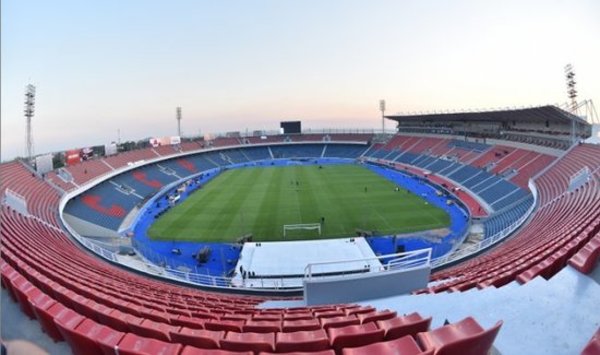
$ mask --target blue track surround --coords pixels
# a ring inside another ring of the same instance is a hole
[[[176,203],[182,203],[194,192],[200,189],[225,170],[259,166],[275,166],[327,164],[356,164],[356,159],[323,158],[319,159],[311,158],[307,159],[286,159],[266,160],[248,163],[234,164],[224,168],[211,169],[177,181],[170,184],[144,204],[130,230],[133,234],[132,242],[137,251],[153,263],[174,269],[189,270],[197,274],[216,276],[228,276],[235,268],[242,246],[234,243],[173,241],[156,241],[148,238],[147,232],[159,214],[164,213],[169,207],[168,196],[174,194],[178,186],[187,181],[192,181],[186,190],[180,194],[180,200]],[[400,239],[393,236],[376,236],[368,238],[369,244],[376,254],[382,255],[395,253],[399,247],[407,251],[432,248],[432,258],[439,257],[450,251],[455,244],[465,235],[469,224],[469,217],[465,211],[452,196],[436,196],[439,187],[433,186],[423,180],[392,169],[373,165],[364,165],[369,169],[409,191],[420,196],[429,203],[441,208],[449,214],[451,222],[449,227],[450,233],[437,242],[427,240],[417,237]],[[211,247],[211,255],[207,263],[199,264],[192,256],[205,246]],[[446,203],[450,198],[458,203],[449,205]],[[181,251],[180,255],[172,253],[175,248]]]

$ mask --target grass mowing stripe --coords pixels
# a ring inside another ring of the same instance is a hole
[[[183,202],[161,216],[151,228],[148,235],[152,238],[169,240],[178,239],[216,241],[231,241],[243,234],[252,233],[255,240],[281,240],[283,224],[319,223],[322,215],[326,218],[322,238],[346,236],[352,236],[357,228],[377,231],[388,234],[444,227],[449,224],[449,217],[444,211],[428,204],[420,197],[403,191],[394,192],[394,183],[361,166],[355,165],[327,165],[320,169],[315,165],[281,167],[257,167],[229,170],[214,179]],[[290,239],[318,238],[315,231],[300,230],[292,233]]]

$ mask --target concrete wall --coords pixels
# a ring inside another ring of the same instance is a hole
[[[431,269],[429,266],[418,267],[412,269],[375,273],[371,273],[352,276],[336,277],[308,280],[304,279],[304,299],[307,306],[312,305],[355,302],[410,293],[411,291],[426,287],[428,283]]]

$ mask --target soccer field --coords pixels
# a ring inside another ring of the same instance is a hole
[[[364,167],[356,165],[326,165],[321,168],[314,166],[261,167],[227,170],[185,200],[161,216],[149,230],[149,238],[164,240],[220,241],[231,242],[243,235],[251,233],[255,241],[283,240],[283,225],[317,223],[324,217],[321,236],[314,230],[300,230],[288,231],[285,240],[340,237],[356,235],[356,229],[375,231],[379,234],[403,233],[449,226],[449,216],[443,210],[428,204],[421,198],[402,189],[395,191],[396,185]]]

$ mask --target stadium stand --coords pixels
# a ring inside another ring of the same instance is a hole
[[[141,202],[142,198],[134,194],[114,185],[110,183],[100,184],[85,192],[81,195],[75,198],[65,208],[64,212],[81,219],[116,231],[124,220],[128,212]]]
[[[27,316],[38,321],[44,332],[57,341],[67,341],[75,354],[110,353],[117,347],[120,354],[158,353],[189,354],[202,353],[209,349],[261,353],[309,351],[316,353],[368,354],[381,352],[482,354],[488,352],[502,325],[501,321],[487,330],[471,318],[430,330],[431,319],[415,314],[400,317],[393,312],[346,304],[312,307],[256,309],[264,297],[236,296],[197,290],[143,277],[114,266],[83,251],[62,230],[56,218],[60,193],[19,162],[2,164],[0,187],[16,191],[27,199],[30,216],[23,215],[3,204],[1,208],[2,237],[0,269],[2,285]],[[535,180],[538,191],[538,208],[529,222],[512,238],[491,251],[455,266],[434,273],[431,279],[439,283],[420,292],[463,291],[472,288],[499,287],[515,280],[525,283],[540,275],[549,279],[568,263],[583,273],[589,273],[597,265],[600,248],[600,147],[580,143]],[[346,150],[349,158],[363,154],[388,156],[396,149],[395,160],[444,171],[476,190],[498,211],[486,221],[486,237],[510,223],[532,202],[531,196],[521,192],[530,178],[557,159],[542,154],[514,153],[524,161],[532,159],[528,164],[516,162],[490,165],[503,148],[468,145],[471,164],[454,167],[429,154],[447,154],[466,147],[453,146],[445,152],[443,146],[451,141],[395,136],[394,143]],[[271,152],[292,157],[326,156],[345,149],[335,145],[298,147],[251,147],[241,150],[188,157],[159,163],[177,173],[190,173],[232,163],[271,158]],[[117,186],[108,183],[96,186],[74,200],[72,213],[89,209],[88,218],[110,215],[114,205],[122,205],[125,210],[142,199],[117,191]],[[146,197],[176,178],[155,166],[137,169],[113,180]],[[105,159],[111,167],[125,166],[129,162],[158,157],[150,148]],[[81,176],[77,170],[70,171],[75,181],[86,182],[109,171],[108,164],[96,162],[98,167]],[[585,167],[591,167],[591,177],[575,190],[568,192],[569,178]],[[500,172],[514,168],[518,173],[507,181],[482,170],[487,166]],[[593,355],[599,347],[598,331],[582,351]],[[98,224],[118,226],[119,221],[102,221]],[[103,204],[107,195],[111,204]],[[60,178],[52,174],[52,182]],[[65,182],[64,189],[73,189]]]
[[[152,148],[152,150],[157,154],[155,155],[164,156],[169,156],[179,152],[178,147],[179,146],[171,145],[163,145],[156,147]]]
[[[57,207],[60,194],[35,173],[20,162],[10,162],[2,165],[0,172],[0,191],[4,194],[7,188],[17,193],[25,198],[27,202],[27,207],[30,213],[46,222],[58,227],[56,205]]]
[[[218,137],[212,141],[212,146],[215,147],[222,147],[239,145],[240,144],[240,140],[238,138],[234,137]]]
[[[57,341],[67,340],[75,353],[87,353],[118,346],[119,352],[140,351],[145,348],[152,353],[174,349],[179,352],[184,345],[205,349],[215,348],[239,351],[287,351],[341,349],[351,346],[366,345],[382,341],[390,328],[379,327],[379,322],[410,323],[405,317],[397,320],[395,312],[379,312],[353,305],[339,305],[285,309],[255,309],[254,305],[261,299],[254,297],[238,297],[187,289],[128,273],[82,252],[61,232],[23,216],[3,206],[2,223],[9,227],[2,230],[3,243],[2,247],[3,259],[0,267],[2,283],[30,318],[37,318],[46,333]],[[321,326],[315,330],[286,333],[289,328],[281,327],[283,321],[300,318],[320,321]],[[353,320],[354,325],[344,326],[347,322],[333,321],[337,315]],[[419,327],[409,328],[408,323],[404,331],[416,337]]]
[[[324,145],[278,145],[269,147],[273,154],[274,158],[316,158],[320,157],[323,153]]]
[[[141,149],[124,152],[119,154],[107,157],[103,159],[110,167],[114,169],[126,166],[131,163],[152,159],[157,157],[157,154],[150,148],[144,148],[146,149]]]
[[[528,196],[513,206],[507,208],[502,211],[499,211],[484,221],[484,238],[488,238],[495,235],[505,229],[525,214],[533,202],[533,197]]]
[[[500,287],[514,280],[524,283],[539,275],[549,279],[566,265],[567,261],[589,242],[600,227],[600,197],[599,180],[600,170],[596,169],[594,178],[575,191],[570,192],[566,191],[568,183],[564,178],[573,174],[586,164],[596,167],[600,166],[600,147],[580,143],[540,177],[536,181],[540,196],[539,207],[530,222],[512,238],[490,252],[445,270],[432,274],[432,280],[441,282],[427,289],[427,292],[462,291],[475,287],[482,288],[490,286]],[[565,184],[557,187],[557,181]]]

